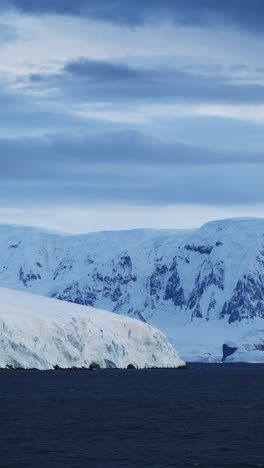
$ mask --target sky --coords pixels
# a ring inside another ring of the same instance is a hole
[[[102,230],[148,228],[192,228],[214,219],[241,216],[264,216],[264,58],[264,0],[59,0],[0,0],[0,223],[26,224],[76,233]]]

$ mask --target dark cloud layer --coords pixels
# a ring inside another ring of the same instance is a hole
[[[238,81],[227,76],[211,73],[211,75],[186,71],[170,67],[162,67],[151,69],[143,69],[133,68],[121,63],[97,61],[82,58],[66,64],[62,73],[55,75],[29,75],[29,80],[33,85],[42,83],[48,87],[53,85],[58,86],[72,99],[83,102],[101,100],[114,103],[140,100],[158,102],[164,99],[184,100],[191,102],[254,103],[264,102],[264,85],[254,84]]]
[[[85,137],[52,135],[40,138],[31,137],[12,139],[0,138],[0,153],[6,156],[2,162],[0,177],[6,177],[5,169],[10,170],[10,174],[14,174],[20,161],[30,164],[35,160],[37,165],[42,160],[47,162],[47,167],[59,163],[61,174],[63,171],[63,162],[75,162],[77,167],[81,164],[90,164],[121,163],[129,167],[135,163],[141,166],[147,164],[159,166],[180,165],[193,165],[197,166],[212,165],[231,165],[237,163],[251,165],[264,165],[264,159],[261,152],[253,152],[219,151],[185,144],[173,143],[168,143],[140,132],[131,130],[124,131],[110,131],[92,132]]]
[[[124,64],[119,64],[108,62],[99,61],[84,59],[85,58],[73,61],[65,65],[64,70],[70,74],[88,78],[92,80],[108,81],[117,80],[135,79],[139,77],[144,74],[139,71],[133,69]]]
[[[264,5],[262,0],[161,0],[100,0],[96,2],[93,0],[1,0],[1,9],[14,7],[21,11],[29,13],[53,13],[73,15],[85,15],[89,17],[112,22],[134,26],[149,20],[155,20],[168,16],[176,22],[191,25],[209,25],[218,22],[224,22],[231,23],[244,28],[249,29],[254,32],[260,31],[264,31],[263,17],[264,13]]]
[[[81,204],[103,201],[111,202],[160,204],[165,203],[189,203],[226,204],[247,203],[264,200],[262,176],[264,162],[261,154],[219,153],[184,145],[170,145],[135,132],[111,133],[99,135],[93,135],[84,139],[71,138],[27,139],[8,140],[0,139],[0,154],[5,156],[1,159],[0,194],[3,199],[15,197],[33,204],[44,198],[49,205],[54,199]]]
[[[2,111],[0,114],[0,130],[1,134],[11,135],[32,134],[36,133],[38,134],[53,133],[74,134],[78,135],[90,131],[98,130],[102,131],[111,129],[116,126],[110,122],[99,119],[84,119],[72,114],[68,110],[67,105],[64,105],[64,101],[50,97],[41,96],[41,97],[10,90],[7,86],[0,86],[0,107]],[[36,84],[42,83],[43,79],[42,75],[31,75],[31,80]],[[0,150],[0,159],[5,153]]]

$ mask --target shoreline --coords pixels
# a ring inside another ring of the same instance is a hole
[[[110,368],[102,368],[90,367],[88,368],[84,367],[80,367],[62,368],[56,365],[54,368],[46,369],[29,368],[17,367],[6,366],[5,368],[0,368],[0,372],[17,372],[21,371],[30,372],[54,372],[69,371],[73,372],[80,371],[90,372],[99,371],[130,371],[134,370],[135,371],[166,370],[170,370],[174,371],[179,370],[185,370],[190,367],[186,364],[185,366],[173,367],[155,367],[137,368],[133,367],[121,368],[114,367]]]

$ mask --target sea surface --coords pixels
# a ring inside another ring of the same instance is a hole
[[[115,467],[202,467],[206,468],[223,467],[264,467],[264,365],[222,364],[190,364],[187,370],[161,370],[52,371],[48,372],[26,371],[0,371],[0,467],[6,467],[97,467],[102,468]]]

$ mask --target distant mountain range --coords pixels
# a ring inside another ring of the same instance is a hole
[[[236,337],[242,331],[264,327],[264,219],[240,218],[211,222],[196,230],[138,230],[114,232],[104,232],[72,236],[26,227],[0,225],[0,286],[17,289],[76,303],[105,309],[140,319],[160,328],[177,341],[183,330],[192,330],[187,340],[199,330],[216,337],[218,333],[222,340]],[[207,350],[210,357],[212,346],[208,345]],[[205,359],[206,350],[202,350],[202,359]]]

